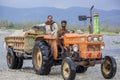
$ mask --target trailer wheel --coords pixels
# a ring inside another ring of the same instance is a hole
[[[34,71],[38,74],[43,75],[48,75],[50,73],[52,65],[52,58],[50,54],[50,49],[47,43],[45,42],[36,42],[36,43],[33,50],[32,59]]]
[[[65,80],[74,80],[76,75],[76,67],[74,63],[71,59],[72,58],[67,57],[63,60],[61,68],[61,73],[64,79]]]
[[[17,61],[18,65],[17,63],[17,69],[21,69],[23,65],[23,57],[17,57]]]
[[[101,65],[101,70],[102,74],[105,79],[110,79],[114,77],[116,73],[117,66],[116,62],[114,58],[110,56],[106,56],[103,63]]]
[[[15,53],[11,47],[9,49],[8,47],[7,57],[6,55],[7,60],[7,64],[10,69],[16,69],[17,67],[17,58],[15,54]]]
[[[76,73],[82,73],[86,72],[88,67],[81,66],[77,66],[76,69]]]

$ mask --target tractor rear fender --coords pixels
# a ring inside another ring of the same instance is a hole
[[[35,40],[36,41],[43,41],[47,42],[51,49],[51,53],[55,61],[58,57],[58,53],[57,46],[57,39],[56,38],[52,38],[48,36],[44,35],[46,36],[37,36]]]
[[[42,37],[38,37],[34,40],[37,41],[43,41],[44,39],[44,37],[40,36]]]

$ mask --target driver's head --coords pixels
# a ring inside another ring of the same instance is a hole
[[[62,20],[61,23],[61,27],[65,29],[67,25],[67,21],[66,20]]]
[[[47,20],[49,22],[51,22],[53,17],[51,16],[53,15],[48,15]]]

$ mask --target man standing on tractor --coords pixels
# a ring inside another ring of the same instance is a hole
[[[56,22],[55,22],[51,19],[53,18],[52,15],[50,15],[47,17],[47,21],[45,22],[46,28],[46,33],[54,35],[54,37],[57,37],[58,25],[57,26]]]
[[[58,36],[59,38],[63,38],[63,37],[65,33],[69,33],[70,32],[66,29],[67,25],[67,21],[63,20],[61,22],[61,27],[58,31]]]

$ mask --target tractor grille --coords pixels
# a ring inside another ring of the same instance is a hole
[[[90,44],[87,46],[87,50],[90,51],[100,51],[100,44]]]

